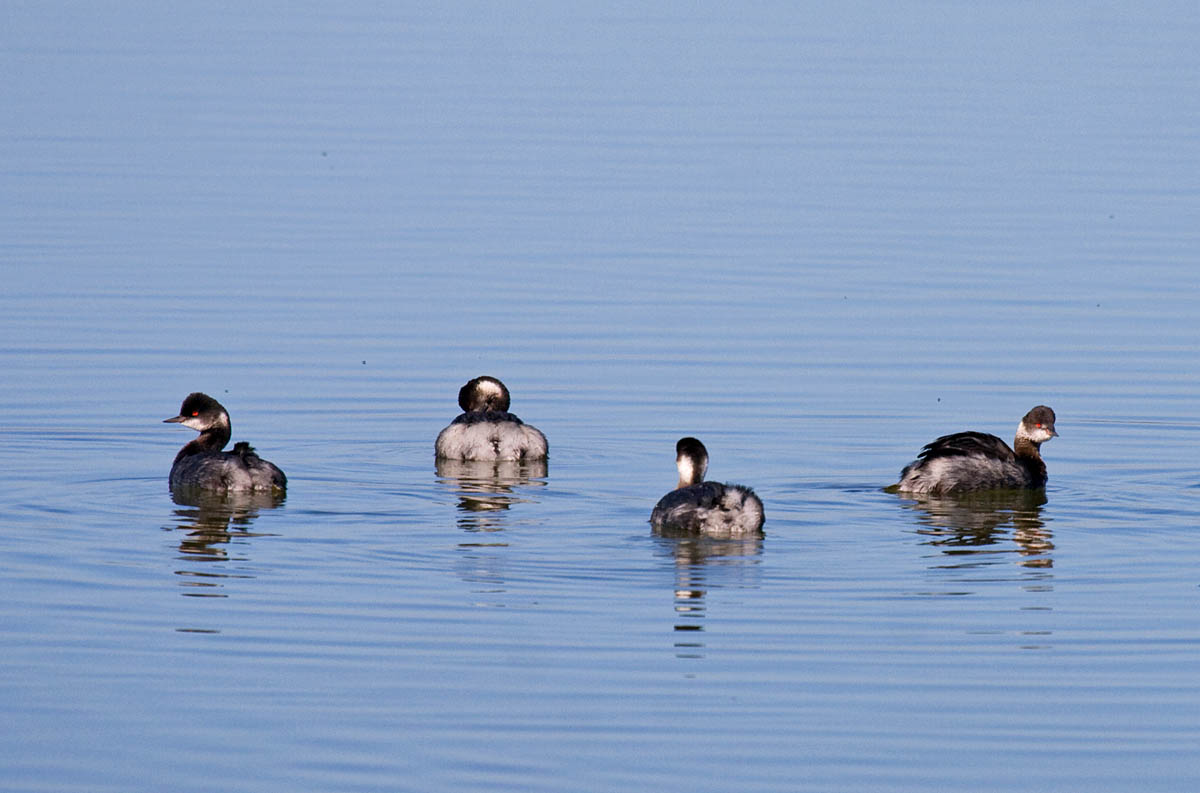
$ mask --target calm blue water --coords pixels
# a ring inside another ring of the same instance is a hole
[[[1198,539],[1200,124],[1200,15],[1192,5],[809,5],[758,3],[728,9],[681,4],[565,8],[554,5],[160,7],[14,4],[0,12],[0,273],[0,718],[0,789],[16,791],[249,790],[1180,791],[1200,785],[1200,543]],[[1061,436],[1043,448],[1052,479],[1043,499],[916,503],[880,491],[933,436],[970,427],[1010,438],[1020,416],[1039,402],[1055,407]],[[235,440],[248,440],[289,474],[287,498],[176,504],[165,486],[172,456],[193,433],[162,423],[194,389],[216,395],[232,412]],[[436,470],[431,446],[465,380],[486,372],[509,384],[514,410],[551,439],[546,471]],[[754,485],[767,506],[765,538],[740,543],[656,537],[646,522],[653,503],[674,484],[673,442],[688,433],[706,441],[712,478]]]

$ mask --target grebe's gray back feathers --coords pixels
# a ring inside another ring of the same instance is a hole
[[[252,476],[258,481],[269,480],[271,484],[271,489],[282,490],[286,488],[286,477],[280,468],[260,457],[254,448],[247,442],[241,441],[236,443],[231,451],[232,456],[239,457],[246,469],[252,472]]]

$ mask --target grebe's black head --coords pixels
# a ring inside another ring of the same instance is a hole
[[[163,423],[178,423],[198,431],[203,432],[218,427],[229,427],[229,416],[224,407],[214,399],[204,393],[194,392],[186,397],[182,404],[179,415],[171,418],[165,419]]]
[[[1055,423],[1056,417],[1054,412],[1049,406],[1039,405],[1031,410],[1024,416],[1018,429],[1018,437],[1023,436],[1037,445],[1059,435],[1055,429]]]
[[[677,466],[679,473],[679,487],[684,487],[702,482],[706,473],[708,461],[708,455],[705,446],[697,439],[693,437],[684,437],[678,441],[676,446],[677,458]]]
[[[458,398],[458,403],[464,412],[488,411],[507,412],[510,404],[510,393],[503,383],[494,377],[486,376],[480,376],[466,383],[460,390]]]

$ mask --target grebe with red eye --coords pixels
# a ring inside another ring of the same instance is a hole
[[[286,476],[277,466],[259,457],[249,443],[239,441],[230,452],[221,451],[231,438],[231,422],[227,411],[220,403],[206,394],[196,392],[187,396],[183,402],[178,416],[166,419],[163,423],[178,423],[200,432],[199,436],[184,446],[176,456],[168,478],[171,490],[192,489],[227,492],[268,491],[284,491],[286,487]]]
[[[993,489],[1042,489],[1047,481],[1047,470],[1040,454],[1040,444],[1056,436],[1054,411],[1046,406],[1037,406],[1023,417],[1017,429],[1013,449],[995,435],[968,431],[940,437],[925,446],[916,460],[904,468],[894,489],[906,493],[938,495]]]
[[[676,489],[662,497],[653,509],[650,521],[655,530],[672,529],[691,531],[718,538],[746,537],[759,533],[764,523],[763,503],[749,487],[703,480],[708,464],[708,452],[702,442],[692,436],[679,439],[676,446],[679,481]]]
[[[543,433],[508,411],[510,400],[509,391],[503,383],[494,377],[482,376],[470,380],[459,391],[458,402],[463,412],[439,433],[435,442],[435,453],[438,458],[463,461],[538,461],[546,459],[549,446]]]

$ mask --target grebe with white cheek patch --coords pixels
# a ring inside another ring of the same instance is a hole
[[[679,481],[676,489],[662,497],[652,511],[650,522],[657,529],[684,529],[715,537],[743,537],[760,532],[765,519],[762,502],[752,489],[739,485],[704,481],[708,460],[707,450],[697,438],[685,437],[678,441],[676,448]]]
[[[1013,448],[994,435],[969,431],[939,437],[924,447],[916,460],[904,468],[895,489],[904,493],[939,495],[994,489],[1042,489],[1047,481],[1047,470],[1040,454],[1040,445],[1056,436],[1054,411],[1046,406],[1036,406],[1023,417],[1018,427]]]
[[[195,392],[186,397],[177,416],[166,419],[163,423],[178,423],[200,432],[199,436],[184,446],[178,453],[170,470],[169,481],[171,490],[192,489],[229,492],[268,491],[284,491],[286,487],[286,476],[277,466],[259,457],[250,444],[245,442],[237,442],[230,452],[221,451],[231,438],[231,424],[228,412],[220,403],[206,394]]]

